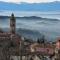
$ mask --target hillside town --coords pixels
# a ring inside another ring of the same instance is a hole
[[[12,14],[10,18],[10,29],[9,30],[11,31],[7,32],[4,32],[1,28],[0,31],[0,60],[60,60],[60,39],[59,38],[53,43],[47,42],[43,39],[38,40],[37,42],[35,41],[30,40],[25,38],[26,37],[20,36],[20,35],[16,33],[16,20],[13,13]]]

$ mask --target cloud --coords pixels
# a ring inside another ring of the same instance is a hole
[[[15,2],[16,3],[20,2],[20,0],[0,0],[1,1],[11,2]]]
[[[33,2],[37,3],[42,2],[46,2],[57,1],[55,0],[2,0],[0,1],[12,2],[18,3],[20,2],[24,2],[35,3]],[[60,1],[60,0],[56,0],[59,1]]]
[[[52,0],[21,0],[19,1],[26,2],[32,2],[30,3],[37,2],[47,2]]]

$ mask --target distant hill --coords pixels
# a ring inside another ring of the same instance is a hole
[[[45,20],[52,21],[60,21],[60,19],[58,19],[46,18],[35,16],[25,16],[21,17],[16,17],[17,19],[21,19],[32,20],[32,19],[37,20],[44,20],[47,21]],[[3,19],[10,18],[10,16],[0,16],[0,20],[2,17]]]
[[[17,32],[18,34],[23,36],[24,37],[35,40],[42,37],[44,35],[39,32],[35,30],[26,29],[20,28],[16,30],[18,31]]]
[[[4,2],[0,1],[0,10],[13,10],[26,11],[60,11],[60,1],[51,2],[47,3],[27,3],[23,2],[19,4],[12,3]]]

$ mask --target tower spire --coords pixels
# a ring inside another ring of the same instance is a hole
[[[16,28],[16,24],[15,26],[16,22],[16,21],[13,13],[12,12],[10,19],[10,33],[15,34],[16,30],[15,32]]]

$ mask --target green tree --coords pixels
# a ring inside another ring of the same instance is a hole
[[[46,40],[44,34],[42,37],[37,39],[37,43],[45,43]]]

